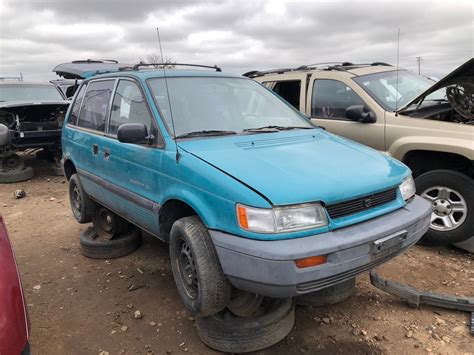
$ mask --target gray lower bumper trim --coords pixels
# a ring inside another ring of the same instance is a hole
[[[215,231],[210,231],[223,271],[235,287],[255,293],[273,297],[289,297],[318,290],[351,278],[380,264],[403,252],[419,240],[429,227],[431,208],[430,204],[420,197],[414,197],[405,207],[380,217],[361,223],[322,234],[306,237],[286,240],[270,241],[252,240]],[[298,269],[293,260],[317,255],[327,255],[327,263],[314,267]],[[401,234],[405,237],[381,252],[376,251],[374,242],[387,239]]]

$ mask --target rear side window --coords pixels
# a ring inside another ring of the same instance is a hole
[[[273,91],[283,98],[293,106],[299,110],[300,106],[300,100],[301,80],[289,80],[287,81],[274,81],[262,82],[262,85],[269,89]]]
[[[345,119],[345,111],[349,106],[358,105],[364,105],[364,103],[360,97],[348,86],[340,81],[327,79],[319,79],[314,81],[313,90],[311,116],[320,118],[341,119]]]
[[[68,122],[69,123],[75,125],[77,124],[77,120],[79,116],[80,109],[82,101],[86,88],[87,85],[83,85],[79,91],[75,99]]]
[[[121,80],[116,90],[113,102],[110,120],[109,134],[116,135],[119,125],[126,123],[142,123],[146,125],[148,132],[150,132],[151,124],[151,116],[146,104],[145,100],[137,84],[129,80]]]
[[[93,81],[89,83],[86,94],[85,94],[80,111],[78,122],[78,126],[104,132],[108,107],[115,80],[102,80],[100,81]]]

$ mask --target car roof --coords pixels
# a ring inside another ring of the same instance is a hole
[[[141,80],[147,80],[153,78],[163,78],[166,73],[166,77],[229,77],[242,78],[241,76],[233,74],[229,74],[215,71],[207,70],[197,70],[175,69],[166,69],[166,71],[162,69],[157,69],[135,70],[132,69],[128,70],[123,70],[100,74],[87,78],[87,81],[102,78],[108,78],[121,77],[125,76],[137,78]]]

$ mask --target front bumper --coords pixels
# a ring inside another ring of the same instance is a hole
[[[307,237],[274,241],[253,240],[216,231],[210,231],[224,273],[236,288],[263,295],[277,298],[290,297],[319,290],[347,280],[384,262],[403,252],[418,241],[429,228],[431,212],[431,205],[422,198],[416,196],[402,208],[382,216],[357,224],[329,232]],[[302,269],[296,267],[294,260],[319,255],[327,255],[327,262],[321,265]],[[399,241],[394,245],[388,244],[387,248],[378,251],[374,242],[393,235]]]

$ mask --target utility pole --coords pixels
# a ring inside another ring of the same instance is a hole
[[[420,56],[416,57],[416,58],[418,65],[418,73],[420,76],[421,72],[421,61],[423,60],[421,56]]]

